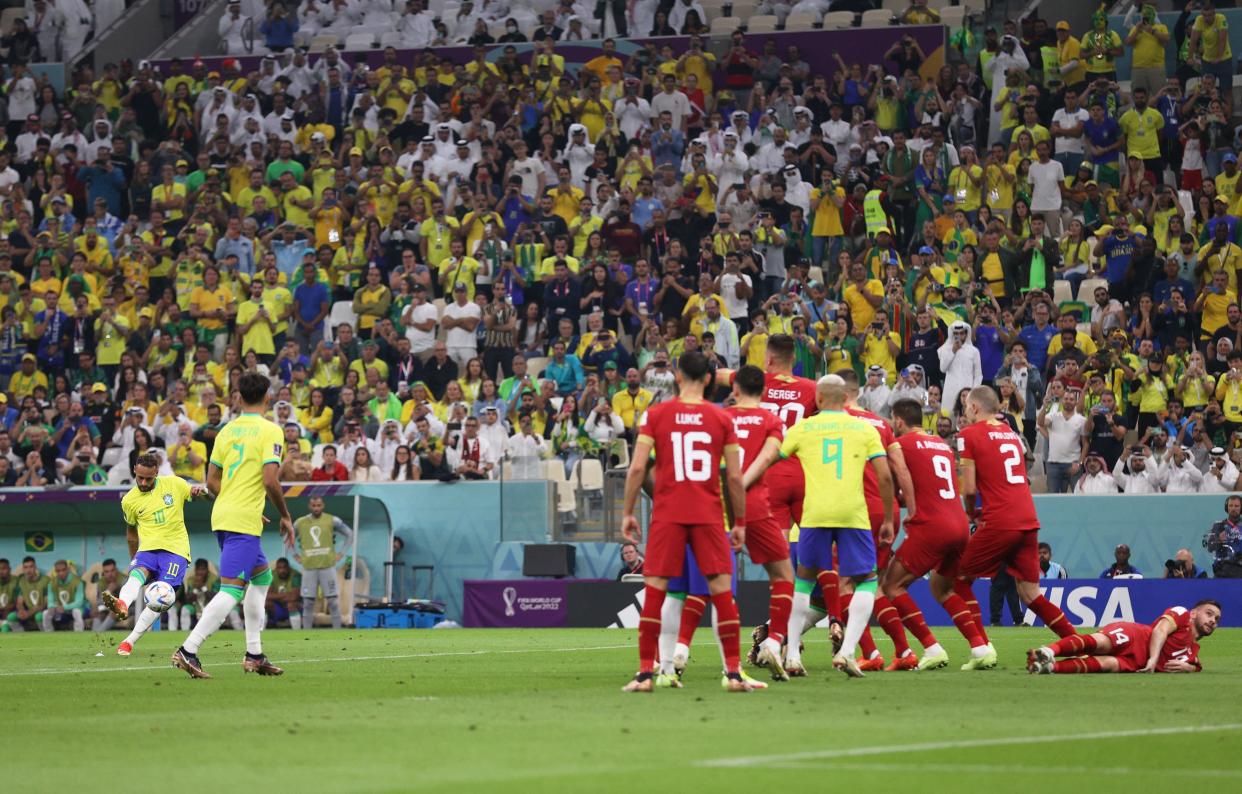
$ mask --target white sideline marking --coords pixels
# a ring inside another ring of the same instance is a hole
[[[1242,723],[1216,725],[1182,726],[1159,728],[1094,732],[1072,735],[1004,737],[895,745],[885,745],[771,755],[712,759],[696,762],[695,766],[712,767],[757,767],[778,765],[791,762],[823,760],[904,753],[970,748],[1098,740],[1133,737],[1226,731],[1242,728]]]
[[[792,762],[770,765],[780,769],[811,771],[849,771],[989,774],[1080,774],[1139,775],[1150,776],[1155,770],[1151,768],[1119,767],[1049,766],[978,764],[920,764],[873,762],[836,762],[828,761],[823,763],[811,762]],[[1178,777],[1221,778],[1242,778],[1242,771],[1236,770],[1186,768],[1182,769],[1159,768],[1158,772]]]
[[[432,653],[342,657],[292,660],[281,664],[293,666],[308,664],[425,658],[537,653],[561,653],[621,649],[634,647],[630,644],[547,649],[541,648],[499,650],[484,650]],[[0,672],[0,677],[8,677],[97,673],[107,673],[131,671],[172,669],[171,664],[147,665],[100,668],[79,667],[75,668],[46,668],[23,671],[8,671]]]

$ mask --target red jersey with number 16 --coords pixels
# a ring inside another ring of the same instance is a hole
[[[937,536],[959,534],[964,538],[970,524],[957,488],[956,461],[952,448],[943,439],[920,431],[905,434],[897,439],[913,483],[916,508],[915,516],[905,521],[906,530],[913,537],[921,533]]]
[[[732,418],[741,454],[743,470],[758,457],[768,438],[774,438],[778,443],[782,441],[784,428],[779,418],[769,410],[761,407],[734,407],[724,409]],[[746,523],[751,524],[767,518],[771,515],[767,485],[763,477],[746,492]]]
[[[816,382],[809,379],[790,374],[765,372],[765,384],[761,407],[776,415],[786,431],[803,419],[818,413]],[[767,476],[779,477],[787,476],[802,480],[803,475],[800,463],[794,457],[779,461],[769,468]]]
[[[1022,438],[1005,423],[991,419],[967,426],[958,432],[958,446],[963,465],[974,465],[976,486],[982,501],[983,531],[991,528],[1024,531],[1040,529],[1025,469]]]
[[[700,401],[691,402],[675,399],[652,405],[639,420],[638,437],[654,444],[655,462],[652,520],[699,525],[720,522],[723,528],[724,509],[721,494],[721,463],[725,454],[737,454],[737,439],[732,420],[722,409],[713,404]]]

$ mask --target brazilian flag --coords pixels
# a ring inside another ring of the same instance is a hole
[[[54,536],[51,532],[37,531],[25,533],[25,548],[27,552],[33,553],[50,552],[54,550],[55,544]]]

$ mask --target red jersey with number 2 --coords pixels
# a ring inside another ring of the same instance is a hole
[[[1163,646],[1156,667],[1157,671],[1164,671],[1167,663],[1174,659],[1179,659],[1201,670],[1201,666],[1198,659],[1199,646],[1195,638],[1190,611],[1183,606],[1174,606],[1165,610],[1160,619],[1152,623],[1153,630],[1165,617],[1171,619],[1176,627],[1169,633]]]
[[[760,407],[749,408],[736,406],[725,409],[732,419],[742,459],[742,471],[758,457],[768,439],[772,438],[779,442],[783,440],[784,428],[779,418],[767,409]],[[750,524],[767,518],[771,515],[767,485],[762,478],[747,491],[746,500],[746,523]]]
[[[651,406],[640,419],[638,434],[653,443],[655,451],[655,479],[652,516],[653,520],[686,524],[723,523],[724,512],[721,491],[721,463],[727,450],[736,455],[737,440],[732,420],[720,407],[706,402],[690,402],[674,399]]]
[[[789,374],[777,373],[765,373],[765,386],[761,406],[779,418],[784,429],[787,430],[803,419],[818,413],[816,382],[809,379]],[[790,476],[801,480],[803,475],[800,463],[794,458],[779,461],[769,468],[768,477]]]
[[[877,521],[882,520],[883,508],[880,498],[877,477],[872,466],[866,466],[864,473],[864,492],[869,515],[873,520],[873,525]],[[852,406],[846,406],[846,412],[871,424],[879,433],[883,447],[887,451],[893,444],[897,443],[897,439],[891,427],[886,420],[868,411]],[[900,504],[894,495],[894,521],[898,520],[900,515]]]
[[[964,465],[974,465],[977,490],[982,501],[982,529],[992,528],[1023,531],[1040,529],[1025,469],[1022,438],[1005,423],[995,420],[987,420],[967,426],[958,432],[958,448]]]
[[[923,432],[906,433],[897,439],[913,483],[916,509],[915,515],[904,523],[907,531],[912,537],[921,533],[932,535],[948,535],[967,532],[969,524],[957,485],[956,462],[952,448],[942,439]]]

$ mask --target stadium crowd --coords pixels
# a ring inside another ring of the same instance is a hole
[[[1237,302],[1239,179],[1230,91],[1217,88],[1220,58],[1232,59],[1222,19],[1207,5],[1182,15],[1178,72],[1166,79],[1141,71],[1171,34],[1144,10],[1124,40],[1135,51],[1136,79],[1123,93],[1113,67],[1123,43],[1102,22],[1079,38],[1037,19],[985,31],[979,51],[955,35],[948,65],[925,75],[919,42],[901,34],[879,69],[838,59],[832,74],[815,73],[797,51],[739,31],[716,47],[699,35],[642,46],[622,59],[612,38],[580,69],[557,52],[565,21],[553,10],[528,57],[481,42],[467,63],[387,47],[374,69],[331,48],[321,56],[291,46],[244,72],[238,61],[107,64],[75,71],[62,95],[10,53],[6,134],[0,149],[0,385],[0,486],[128,483],[136,456],[155,450],[165,472],[201,481],[215,436],[233,414],[238,375],[254,367],[278,379],[272,412],[287,438],[286,480],[362,481],[496,477],[502,461],[622,457],[643,410],[674,392],[673,364],[681,351],[701,349],[720,365],[762,364],[769,334],[795,338],[798,375],[855,370],[866,383],[859,403],[882,415],[901,396],[924,402],[926,428],[951,439],[969,387],[994,383],[1049,491],[1095,493],[1236,491],[1242,450],[1242,315]],[[903,17],[927,22],[921,0]]]

